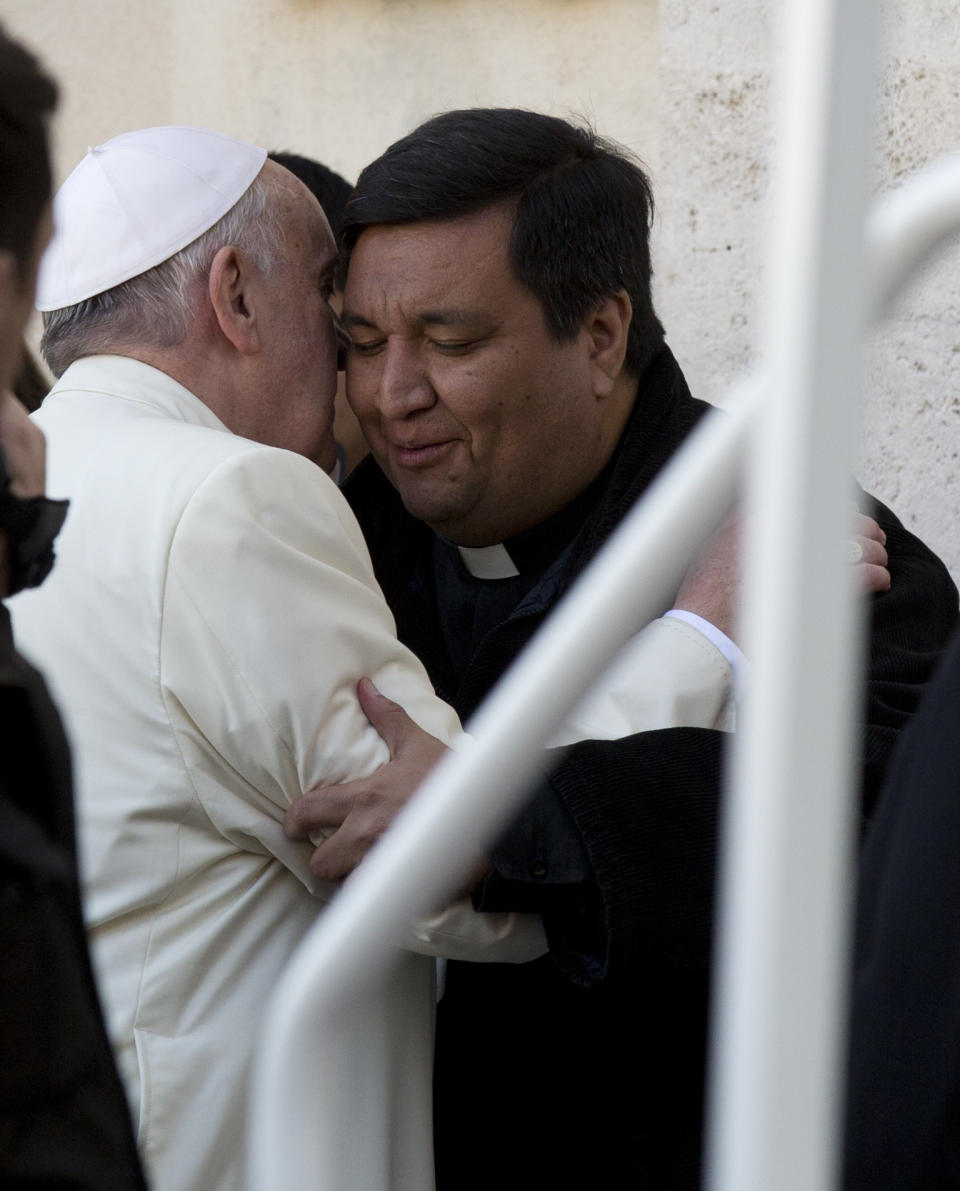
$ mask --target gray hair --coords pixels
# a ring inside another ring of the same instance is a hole
[[[260,173],[234,206],[212,227],[168,260],[114,287],[71,306],[44,313],[40,348],[52,373],[58,378],[71,363],[82,357],[132,346],[172,347],[184,342],[196,313],[197,301],[216,253],[226,245],[234,245],[263,272],[268,272],[282,257],[284,238],[284,192],[281,182],[269,171]]]

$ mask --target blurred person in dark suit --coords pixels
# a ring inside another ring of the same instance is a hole
[[[954,1191],[960,1184],[960,892],[960,639],[955,637],[914,720],[904,734],[864,844],[860,871],[849,1054],[845,1187],[847,1191]]]
[[[0,1184],[6,1188],[69,1188],[73,1191],[142,1191],[144,1186],[127,1105],[107,1039],[87,947],[77,876],[70,757],[61,722],[41,676],[15,651],[8,611],[0,607],[0,719],[4,742],[0,774]],[[0,31],[0,449],[0,596],[42,583],[53,563],[53,540],[66,514],[66,502],[45,499],[45,438],[9,390],[22,356],[22,331],[32,306],[38,265],[51,231],[49,165],[46,122],[56,103],[56,89],[30,54]]]

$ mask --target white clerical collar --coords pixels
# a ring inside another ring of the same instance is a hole
[[[468,572],[474,577],[487,580],[511,578],[520,574],[505,546],[501,542],[487,547],[473,548],[461,546],[457,547],[462,561]]]

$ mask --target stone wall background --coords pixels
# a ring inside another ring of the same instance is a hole
[[[560,114],[583,113],[610,135],[642,151],[657,142],[657,0],[315,0],[168,0],[152,5],[133,0],[0,0],[0,16],[10,31],[32,45],[63,85],[63,101],[57,125],[57,165],[63,177],[88,147],[123,130],[163,123],[200,123],[263,144],[313,155],[350,177],[397,138],[433,113],[454,107],[480,105],[528,106]]]
[[[588,116],[600,130],[633,148],[651,170],[659,203],[654,247],[658,304],[671,342],[697,395],[719,402],[756,351],[766,247],[770,115],[776,75],[769,22],[779,7],[760,0],[333,0],[172,0],[150,6],[132,0],[1,0],[0,15],[9,29],[34,47],[60,81],[64,94],[55,139],[57,177],[65,176],[87,148],[122,130],[157,123],[204,123],[260,143],[314,155],[353,179],[362,165],[429,114],[455,106],[505,104]],[[956,247],[932,266],[873,338],[858,471],[862,479],[938,550],[960,577],[960,446],[960,331],[956,278],[960,256]],[[943,151],[960,147],[960,56],[956,53],[958,16],[951,0],[888,0],[876,10],[885,30],[878,85],[874,186],[881,191]]]
[[[660,24],[661,138],[658,302],[671,342],[697,395],[721,403],[729,383],[753,359],[758,339],[768,227],[767,183],[775,77],[771,23],[779,8],[762,0],[715,3],[662,0]],[[960,496],[957,459],[960,448],[960,316],[957,282],[960,246],[956,244],[931,265],[873,335],[862,412],[862,436],[858,473],[863,484],[882,498],[946,560],[955,577],[960,576]],[[873,188],[877,193],[898,184],[931,158],[960,147],[960,65],[957,6],[943,0],[912,0],[876,6],[884,28],[878,79]]]

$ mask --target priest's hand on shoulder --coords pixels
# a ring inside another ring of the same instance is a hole
[[[334,786],[311,790],[292,803],[285,816],[285,833],[295,839],[326,836],[311,856],[310,867],[316,877],[326,880],[339,880],[349,875],[388,828],[393,820],[435,765],[448,750],[443,744],[417,725],[400,706],[381,694],[370,679],[363,678],[357,686],[358,697],[363,711],[389,748],[390,760],[370,776]]]
[[[867,514],[855,510],[853,531],[850,542],[851,558],[856,568],[862,590],[868,594],[880,594],[890,590],[891,583],[886,546],[886,534],[877,522]]]

